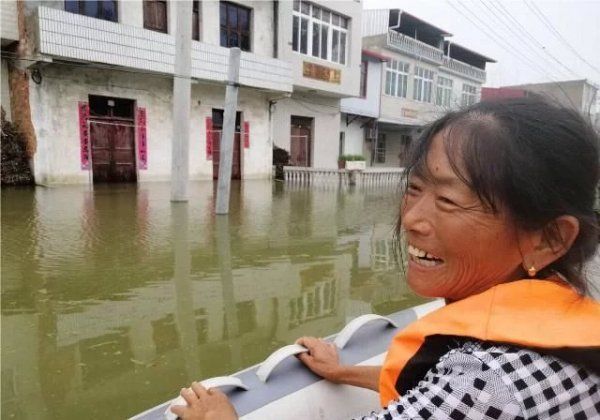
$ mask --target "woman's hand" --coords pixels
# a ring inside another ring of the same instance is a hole
[[[298,354],[298,357],[312,372],[332,382],[337,383],[341,367],[339,363],[339,358],[336,346],[332,343],[328,343],[320,339],[312,337],[300,337],[295,344],[299,344],[307,348],[310,352]]]
[[[234,420],[238,419],[237,413],[225,395],[221,391],[214,389],[206,389],[200,383],[193,382],[190,388],[185,388],[181,390],[180,394],[186,401],[189,406],[172,406],[171,411],[183,420]]]

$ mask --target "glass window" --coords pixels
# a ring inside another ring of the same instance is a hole
[[[453,84],[453,80],[449,78],[441,76],[438,76],[436,90],[436,105],[447,107],[451,107],[451,101]]]
[[[433,69],[431,70],[416,66],[415,69],[415,74],[414,78],[415,88],[413,94],[413,99],[423,102],[432,102],[433,81],[434,75]]]
[[[312,55],[316,57],[320,56],[319,52],[320,46],[320,24],[315,22],[313,22],[312,29]]]
[[[300,52],[304,54],[307,54],[308,48],[308,19],[304,18],[301,19],[300,36]]]
[[[331,12],[319,6],[303,1],[294,4],[292,32],[292,42],[293,50],[305,54],[342,64],[346,64],[347,34],[348,19],[344,17]]]
[[[464,106],[468,106],[474,104],[477,100],[477,87],[473,85],[465,84],[463,84],[462,91],[461,104]]]
[[[251,15],[250,17],[251,9],[236,4],[225,2],[220,2],[220,40],[221,46],[229,48],[234,47],[238,47],[244,51],[250,51],[251,37],[250,23]]]
[[[387,95],[401,97],[405,98],[407,94],[407,87],[409,64],[396,60],[391,60],[386,63],[386,85],[385,94]]]
[[[117,0],[65,0],[65,10],[69,12],[75,13],[95,18],[105,20],[116,22],[118,21]]]

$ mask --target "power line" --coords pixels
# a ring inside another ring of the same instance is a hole
[[[521,60],[531,68],[539,72],[547,77],[554,82],[558,82],[536,63],[532,61],[527,57],[517,52],[516,48],[502,38],[490,27],[490,32],[494,34],[494,36],[490,35],[485,29],[466,15],[449,0],[445,1],[462,16],[465,18],[485,34],[489,38],[511,55]],[[485,28],[485,22],[482,22],[479,17],[459,0],[456,1],[467,11],[476,18],[478,22],[481,22]],[[561,85],[557,83],[558,88],[562,91],[567,99],[576,110],[577,108]]]
[[[529,0],[525,0],[526,5],[546,27],[548,27],[555,36],[567,46],[569,50],[581,60],[600,74],[600,69],[591,63],[582,56],[563,36],[543,13],[534,3]]]
[[[545,53],[555,62],[562,67],[567,71],[572,74],[576,77],[579,78],[578,74],[555,57],[540,43],[536,39],[532,37],[526,29],[519,24],[517,28],[521,32],[526,35],[529,40],[533,40],[542,50]],[[484,0],[479,0],[483,5],[487,9],[507,28],[509,32],[513,33],[513,35],[517,35],[511,27],[511,22],[508,20],[505,21],[504,17],[499,15],[486,4]],[[542,57],[542,60],[548,59],[541,54],[540,54],[535,46],[531,47],[531,44],[522,44],[527,46],[539,56],[537,57]],[[500,12],[503,12],[493,3],[495,2],[490,2],[490,5]],[[512,17],[510,14],[507,16]]]

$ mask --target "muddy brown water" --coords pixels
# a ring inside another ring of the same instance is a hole
[[[126,418],[177,395],[180,388],[194,380],[228,374],[262,361],[273,351],[303,335],[326,336],[340,330],[348,320],[365,313],[390,313],[422,302],[407,287],[393,253],[392,234],[398,206],[399,193],[394,187],[375,187],[368,190],[340,190],[323,186],[319,188],[289,187],[267,181],[249,181],[233,184],[231,214],[227,217],[214,216],[213,183],[191,183],[189,204],[171,204],[169,184],[98,186],[93,190],[85,186],[2,189],[1,375],[2,393],[1,414],[3,419],[37,419]]]

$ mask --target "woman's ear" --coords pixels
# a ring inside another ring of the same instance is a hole
[[[564,215],[557,218],[544,229],[530,239],[533,245],[524,257],[523,264],[523,268],[532,276],[558,259],[568,252],[578,235],[579,231],[579,220],[573,216],[568,215]]]

